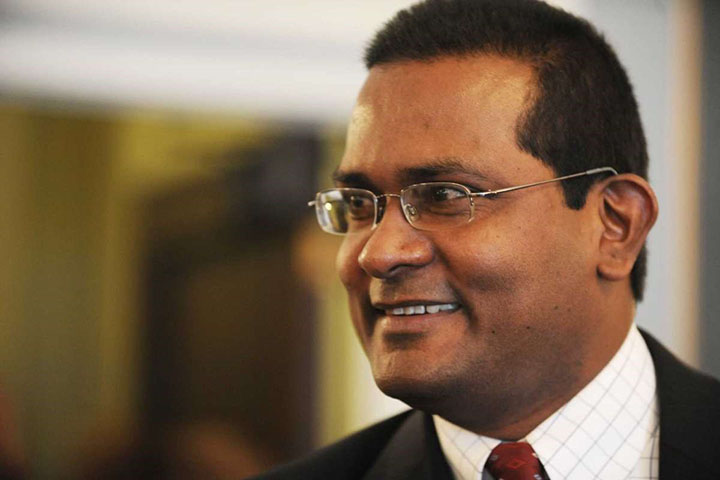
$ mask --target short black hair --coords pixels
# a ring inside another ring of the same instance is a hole
[[[637,103],[628,77],[613,50],[598,31],[587,21],[538,0],[425,0],[397,13],[374,37],[364,53],[366,67],[404,61],[426,61],[449,56],[498,55],[526,62],[533,67],[537,81],[532,104],[519,120],[516,129],[518,146],[552,168],[559,176],[610,165],[621,173],[634,173],[647,179],[648,154]],[[563,184],[565,201],[569,208],[582,209],[591,186],[599,178],[583,177]],[[642,299],[646,273],[646,247],[642,248],[631,273],[631,287],[636,302]]]

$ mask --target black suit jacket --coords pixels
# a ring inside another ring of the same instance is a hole
[[[453,476],[442,452],[430,415],[411,410],[374,425],[305,458],[261,476],[258,480],[308,479],[369,480],[413,479],[424,480],[452,480]],[[655,364],[660,410],[660,480],[720,480],[720,385],[718,381],[685,366],[651,336],[642,332]]]

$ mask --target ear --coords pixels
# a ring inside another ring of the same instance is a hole
[[[613,281],[621,280],[628,277],[647,236],[657,217],[658,205],[654,192],[646,180],[634,174],[620,174],[607,179],[601,184],[599,210],[603,231],[600,239],[599,252],[600,256],[597,268],[598,275],[602,278]]]

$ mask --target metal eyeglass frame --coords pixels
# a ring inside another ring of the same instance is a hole
[[[425,230],[414,225],[409,217],[417,213],[407,211],[415,206],[403,204],[402,200],[402,196],[405,191],[417,185],[438,184],[446,184],[461,187],[466,193],[470,201],[470,214],[467,221],[462,223],[469,223],[474,217],[474,197],[491,197],[514,191],[575,178],[603,173],[609,173],[613,175],[618,175],[618,172],[612,167],[607,166],[592,169],[577,173],[531,183],[480,192],[471,192],[467,186],[453,182],[426,182],[411,185],[401,190],[399,194],[388,193],[379,195],[367,190],[374,198],[375,211],[372,229],[378,224],[378,207],[380,198],[397,197],[401,202],[401,209],[406,220],[412,227],[421,230]],[[317,196],[331,190],[344,190],[341,188],[335,188],[321,191],[316,194],[316,199],[308,202],[308,207],[315,207],[318,203]],[[347,232],[343,233],[327,231],[323,227],[323,230],[329,233],[339,235],[347,235]]]

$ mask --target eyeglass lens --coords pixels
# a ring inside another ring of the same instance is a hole
[[[434,230],[447,228],[466,223],[472,216],[472,205],[468,192],[458,185],[439,183],[428,183],[415,185],[403,191],[402,199],[403,207],[406,217],[411,224],[420,230]]]
[[[401,199],[403,213],[410,224],[421,230],[435,230],[459,225],[468,222],[472,217],[472,204],[468,191],[459,185],[444,183],[416,184],[402,191]],[[341,188],[328,190],[319,193],[316,200],[316,211],[319,224],[327,232],[341,235],[360,232],[375,224],[379,206],[385,207],[387,197],[377,200],[373,193],[364,189]]]
[[[337,234],[355,233],[373,225],[375,221],[376,209],[376,201],[374,195],[367,190],[346,188],[329,190],[318,193],[316,204],[316,215],[321,228],[327,232]]]

